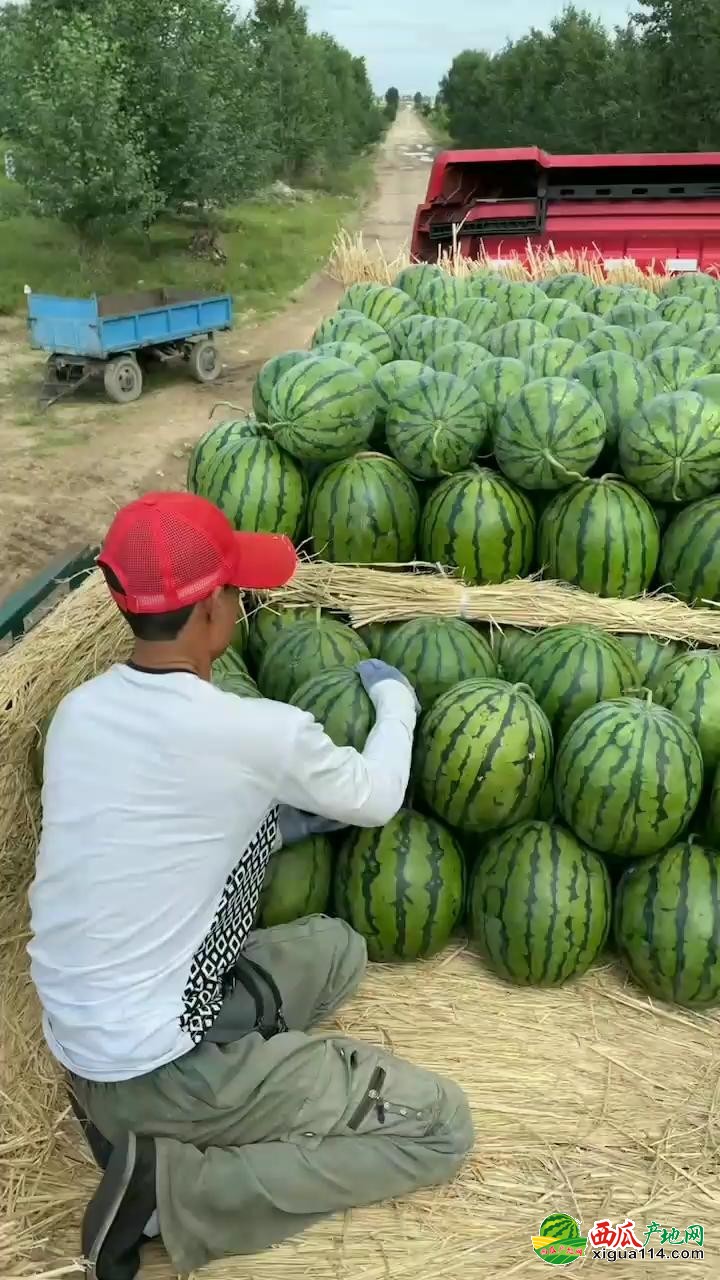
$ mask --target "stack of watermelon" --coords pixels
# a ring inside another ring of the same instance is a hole
[[[720,283],[702,274],[668,279],[661,293],[594,281],[575,273],[522,284],[485,270],[459,279],[432,265],[405,269],[392,285],[354,284],[315,333],[309,350],[283,353],[264,364],[255,383],[252,415],[211,427],[192,452],[187,486],[213,500],[242,528],[284,532],[330,562],[377,564],[424,560],[452,567],[471,582],[494,583],[536,571],[600,595],[623,598],[663,585],[691,604],[720,598]],[[265,905],[266,921],[287,910],[334,909],[366,934],[373,959],[429,956],[443,944],[464,914],[473,943],[500,976],[524,984],[559,983],[589,967],[606,942],[615,897],[616,944],[636,979],[656,996],[706,1008],[720,997],[720,655],[661,643],[648,636],[611,637],[590,626],[494,634],[455,620],[426,618],[356,634],[343,620],[263,609],[251,623],[244,668],[217,668],[216,681],[240,695],[281,697],[317,716],[338,745],[363,746],[373,714],[352,667],[370,652],[401,668],[416,686],[422,706],[410,806],[382,832],[356,833],[308,851],[267,886],[286,906]]]

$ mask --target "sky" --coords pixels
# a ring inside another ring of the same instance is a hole
[[[490,51],[499,50],[508,38],[518,38],[532,25],[542,28],[563,8],[563,0],[487,0],[304,0],[313,30],[327,30],[354,53],[365,56],[373,83],[380,94],[393,84],[403,93],[421,92],[432,95],[456,54],[467,48],[480,48]],[[629,9],[638,7],[627,0],[578,0],[578,7],[585,8],[611,26],[624,23]]]

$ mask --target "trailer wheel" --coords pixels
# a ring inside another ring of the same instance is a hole
[[[219,377],[221,370],[221,363],[220,354],[214,342],[208,339],[204,339],[199,342],[192,344],[188,357],[188,362],[191,374],[199,382],[206,383],[213,382]]]
[[[143,382],[141,369],[137,361],[131,357],[123,357],[107,362],[104,372],[104,385],[108,397],[114,401],[123,404],[132,402],[140,396]]]

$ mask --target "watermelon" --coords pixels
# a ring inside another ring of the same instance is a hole
[[[637,669],[639,678],[639,687],[654,691],[667,666],[683,649],[679,642],[662,640],[646,634],[624,634],[616,637],[629,654]]]
[[[478,833],[498,830],[534,816],[551,771],[553,750],[552,733],[545,715],[526,688],[495,679],[469,679],[458,684],[437,699],[421,721],[416,741],[416,775],[425,801],[439,817],[460,830]]]
[[[338,747],[351,747],[359,751],[363,750],[367,737],[375,722],[375,714],[373,705],[363,686],[358,672],[345,666],[324,670],[310,677],[297,688],[291,699],[291,704],[311,714],[324,728],[325,732]]]
[[[544,301],[546,296],[536,285],[528,282],[520,282],[508,280],[493,293],[493,300],[497,308],[498,324],[503,325],[508,322],[525,319],[534,305]],[[502,351],[496,354],[504,354]]]
[[[567,625],[546,630],[522,651],[516,663],[513,679],[531,688],[537,701],[549,719],[557,744],[582,712],[599,701],[619,697],[631,690],[638,690],[640,683],[639,673],[630,656],[617,639],[590,625]]]
[[[682,335],[681,344],[700,353],[712,366],[712,373],[717,372],[720,361],[720,324],[716,323],[711,326],[705,327],[695,333]]]
[[[383,367],[375,356],[367,349],[355,342],[343,341],[325,343],[313,348],[312,355],[316,357],[327,356],[337,358],[355,367],[367,379],[373,379],[381,368]]]
[[[373,657],[381,657],[383,648],[389,637],[398,626],[403,625],[402,623],[373,622],[357,628],[357,631]]]
[[[688,333],[697,332],[706,325],[706,312],[702,303],[695,298],[681,295],[676,295],[662,299],[657,310],[657,318],[665,320],[674,325],[680,324]]]
[[[295,461],[274,442],[260,434],[253,436],[247,434],[229,441],[211,461],[205,463],[198,472],[195,491],[221,509],[236,529],[246,531],[285,534],[295,541],[304,526],[307,483],[302,471]]]
[[[561,815],[578,838],[597,851],[628,859],[657,852],[679,838],[686,829],[699,803],[703,778],[702,754],[696,739],[679,718],[661,706],[632,697],[600,702],[584,712],[573,724],[559,745],[554,778],[555,793]]]
[[[419,552],[422,559],[437,564],[457,567],[468,582],[495,583],[528,573],[532,564],[535,538],[535,517],[528,499],[501,476],[491,470],[476,465],[443,481],[433,490],[422,513],[419,535]]]
[[[656,320],[642,326],[635,331],[640,350],[638,352],[639,358],[645,358],[654,350],[661,347],[687,345],[692,346],[687,334],[681,327],[662,320]]]
[[[378,403],[376,411],[376,425],[384,427],[389,404],[393,401],[398,392],[414,382],[423,373],[428,371],[429,367],[416,361],[404,360],[395,360],[380,367],[373,380],[373,388],[376,393]]]
[[[713,496],[694,503],[683,510],[673,519],[664,534],[658,575],[661,582],[690,604],[707,600],[720,602],[720,497]]]
[[[438,697],[463,680],[474,678],[492,677],[497,674],[496,665],[489,644],[473,627],[459,618],[422,617],[396,626],[382,644],[382,659],[402,672],[413,686],[423,709],[427,710]]]
[[[710,649],[697,649],[678,656],[666,665],[654,691],[656,700],[686,724],[698,741],[706,770],[714,771],[720,762],[720,652]]]
[[[435,317],[449,317],[451,313],[470,293],[469,284],[466,280],[443,273],[441,276],[425,281],[417,293],[416,301],[419,306],[427,315]]]
[[[375,963],[432,956],[446,945],[461,915],[464,903],[465,877],[462,851],[455,838],[437,821],[404,808],[384,828],[352,831],[341,846],[336,865],[334,891],[336,912],[366,939],[369,959]]]
[[[618,325],[625,328],[638,329],[657,320],[656,310],[640,303],[627,300],[615,306],[605,313],[604,320],[606,325]]]
[[[243,599],[241,598],[239,605],[239,612],[237,621],[234,628],[230,642],[231,647],[235,653],[244,659],[248,647],[249,631],[249,620],[245,610]]]
[[[241,658],[232,649],[228,649],[221,657],[213,662],[211,672],[211,683],[222,691],[246,698],[258,698],[262,696]]]
[[[285,924],[313,914],[324,914],[329,906],[333,863],[332,845],[326,836],[315,835],[275,852],[268,863],[259,903],[258,925],[264,928]]]
[[[642,407],[635,416],[623,424],[619,437],[619,458],[624,475],[649,498],[661,502],[686,502],[701,498],[720,486],[720,406],[691,391],[684,390],[657,396]]]
[[[499,977],[522,986],[554,987],[584,973],[596,959],[605,944],[611,920],[611,891],[608,873],[601,858],[560,827],[541,821],[527,821],[490,838],[473,870],[469,891],[469,934],[471,943]]]
[[[284,372],[309,358],[311,353],[306,350],[299,350],[295,349],[272,357],[263,364],[254,382],[252,394],[253,411],[258,421],[267,423],[270,398],[277,382]]]
[[[638,285],[628,284],[624,286],[624,294],[626,301],[637,305],[641,305],[650,309],[656,312],[659,305],[660,299],[659,295],[649,288]]]
[[[652,398],[656,393],[653,377],[644,364],[626,353],[605,350],[587,358],[574,370],[573,377],[582,383],[599,404],[605,417],[607,445],[615,445],[623,423],[633,416],[645,401]]]
[[[419,313],[406,318],[395,323],[389,328],[388,333],[393,349],[393,360],[407,359],[407,346],[424,328],[432,323],[432,319],[423,313]]]
[[[580,344],[587,357],[601,351],[620,351],[640,359],[643,354],[643,348],[636,334],[632,331],[618,325],[602,325],[590,333]]]
[[[627,869],[617,888],[614,919],[614,932],[619,952],[635,980],[654,998],[697,1009],[710,1008],[720,1000],[720,853],[690,839],[675,844],[656,856]]]
[[[689,381],[706,375],[712,372],[712,363],[699,352],[684,346],[658,347],[645,359],[644,363],[654,380],[658,393],[676,391],[684,387]]]
[[[483,344],[494,357],[520,357],[531,345],[553,337],[551,330],[545,325],[537,321],[526,319],[514,319],[489,331],[484,335]]]
[[[456,473],[466,467],[482,449],[488,437],[487,415],[478,393],[473,387],[452,374],[432,371],[424,374],[398,392],[387,409],[385,430],[388,447],[397,460],[414,476],[427,479]]]
[[[707,837],[715,849],[720,848],[720,767],[715,772],[708,801],[706,820]]]
[[[601,480],[588,480],[562,492],[552,499],[541,516],[538,533],[538,558],[547,577],[562,580],[602,596],[628,598],[638,595],[649,587],[658,561],[660,539],[657,519],[649,502],[631,486],[621,481],[609,477]]]
[[[254,670],[258,666],[266,650],[283,629],[316,620],[321,616],[319,609],[312,607],[288,607],[280,608],[268,604],[260,607],[250,615],[247,649],[248,658]]]
[[[429,356],[427,362],[428,367],[437,372],[449,373],[471,382],[482,361],[489,359],[489,353],[474,342],[454,342],[441,347]]]
[[[269,406],[269,428],[276,443],[295,457],[303,461],[331,462],[348,456],[367,442],[373,426],[377,402],[371,382],[363,377],[359,371],[332,357],[312,357],[282,374],[273,391]]]
[[[401,270],[393,282],[393,287],[407,293],[412,299],[416,299],[418,293],[426,283],[443,275],[442,269],[438,265],[421,263],[411,265]]]
[[[616,306],[621,305],[626,301],[626,292],[623,286],[614,284],[604,284],[590,288],[582,303],[583,309],[599,316],[604,316]]]
[[[579,344],[591,333],[602,325],[602,319],[587,312],[579,312],[579,314],[569,315],[557,322],[554,328],[555,336],[564,338]]]
[[[720,311],[720,287],[717,277],[703,272],[694,272],[689,274],[683,274],[671,277],[663,284],[662,295],[663,299],[681,295],[699,300],[707,311]]]
[[[339,304],[339,309],[359,312],[386,330],[396,322],[411,315],[420,313],[417,304],[404,290],[387,285],[368,283],[355,283],[349,287]]]
[[[369,652],[357,633],[344,624],[329,618],[321,618],[314,622],[299,623],[295,626],[283,628],[264,652],[258,671],[258,685],[265,698],[288,702],[300,687],[314,674],[336,667],[343,666],[354,669],[357,664],[369,657]]]
[[[308,531],[313,540],[315,554],[330,562],[351,563],[400,563],[414,559],[420,507],[417,491],[406,471],[394,461],[376,453],[359,453],[322,471],[312,488],[308,505]]]
[[[590,470],[602,451],[606,432],[604,416],[598,403],[584,386],[574,380],[546,377],[528,383],[507,403],[497,419],[494,434],[494,452],[500,468],[509,479],[527,489],[553,490],[565,487]]]
[[[413,329],[406,338],[401,349],[402,357],[426,363],[429,357],[437,351],[451,343],[470,341],[470,329],[459,321],[448,317],[436,318],[426,316],[423,324]]]
[[[240,418],[217,423],[206,431],[195,444],[189,457],[187,477],[187,487],[190,492],[197,492],[198,476],[212,463],[219,452],[229,443],[238,439],[257,438],[259,433],[257,422],[251,417]],[[304,353],[306,359],[308,353]]]
[[[528,319],[539,321],[554,331],[559,322],[570,317],[584,315],[582,309],[574,303],[564,298],[554,298],[547,295],[532,305],[527,314]]]
[[[458,304],[451,312],[451,317],[465,324],[469,330],[473,341],[481,343],[483,335],[497,324],[497,308],[494,302],[487,298],[470,296]]]
[[[720,373],[714,373],[693,380],[688,383],[686,389],[694,392],[711,401],[715,404],[720,405]]]
[[[519,683],[517,673],[521,666],[528,651],[535,643],[538,633],[527,631],[511,626],[507,626],[495,629],[491,632],[492,649],[497,663],[498,673],[501,678],[512,683]]]
[[[471,383],[477,390],[487,410],[490,431],[493,435],[499,412],[504,408],[508,401],[528,380],[528,370],[521,360],[507,357],[483,359],[471,376]]]
[[[576,304],[584,310],[588,309],[586,305],[587,300],[594,291],[592,279],[583,273],[573,272],[557,274],[546,279],[540,284],[540,288],[551,298],[563,298]]]
[[[351,310],[341,310],[323,320],[312,336],[311,347],[315,348],[328,343],[348,342],[362,347],[374,354],[380,364],[386,363],[393,358],[393,344],[387,332],[379,325],[360,312]]]
[[[535,379],[551,377],[572,378],[576,369],[584,358],[584,353],[578,344],[567,339],[555,337],[534,344],[523,353],[521,358],[528,369],[530,378]]]

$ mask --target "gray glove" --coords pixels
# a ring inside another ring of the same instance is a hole
[[[314,835],[323,834],[345,829],[345,824],[318,816],[284,805],[279,805],[278,824],[283,846],[291,845]]]
[[[371,658],[360,662],[355,669],[360,678],[365,690],[374,702],[373,689],[378,685],[387,681],[393,681],[403,685],[413,694],[417,713],[422,710],[413,687],[407,678],[396,668],[378,659]]]

